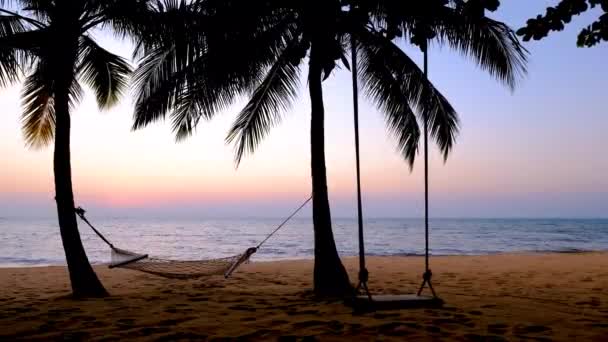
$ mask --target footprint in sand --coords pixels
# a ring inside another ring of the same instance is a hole
[[[86,328],[101,328],[110,326],[111,324],[107,322],[94,320],[95,321],[91,321],[85,322],[83,326]]]
[[[81,341],[85,340],[90,339],[91,335],[87,332],[81,331],[75,331],[73,332],[64,332],[62,335],[62,340],[67,341]]]
[[[139,329],[138,332],[140,335],[145,337],[157,334],[170,332],[171,330],[170,328],[166,327],[146,327]]]
[[[313,342],[318,340],[313,336],[302,336],[302,337],[291,335],[283,335],[285,336],[280,336],[277,340],[277,341],[282,342],[297,342],[295,341],[302,342]]]
[[[412,334],[412,329],[406,325],[398,322],[392,322],[390,323],[383,324],[376,327],[378,333],[382,335],[393,336],[404,336]]]
[[[319,311],[317,310],[303,310],[301,311],[287,311],[286,313],[291,316],[296,315],[315,315],[319,313]]]
[[[400,314],[396,313],[377,313],[373,315],[373,318],[380,319],[391,318],[400,317]]]
[[[592,299],[588,301],[583,301],[577,302],[574,304],[581,306],[588,306],[597,307],[601,305],[600,300],[597,298],[592,298]]]
[[[48,323],[44,323],[38,327],[37,331],[39,332],[37,333],[45,333],[56,329],[54,329],[54,324],[47,322]]]
[[[169,319],[160,321],[158,324],[162,326],[174,326],[184,322],[189,321],[195,319],[195,317],[184,317],[186,318],[176,319]]]
[[[352,324],[348,324],[348,330],[353,333],[354,333],[360,330],[363,326],[362,324],[356,323],[350,323]]]
[[[463,335],[467,341],[478,342],[504,342],[509,341],[503,337],[499,336],[488,335],[484,336],[485,335],[471,334],[470,334]]]
[[[431,325],[426,327],[426,331],[430,333],[441,333],[441,327],[435,326],[436,325]]]
[[[461,322],[457,320],[450,318],[438,318],[440,319],[436,319],[432,320],[432,324],[436,326],[446,325],[455,324],[460,324]]]
[[[246,305],[236,305],[228,307],[228,309],[233,310],[247,311],[254,312],[256,311],[256,309],[255,307],[251,307]]]
[[[179,332],[175,333],[163,336],[156,339],[157,342],[174,341],[200,341],[207,340],[208,336],[206,335],[193,333],[191,332]]]
[[[515,327],[514,328],[513,330],[516,335],[530,334],[545,333],[551,332],[551,328],[539,325],[520,325]]]
[[[20,307],[11,309],[11,311],[12,311],[17,314],[28,313],[39,311],[37,308],[26,306],[28,307]],[[49,314],[53,314],[50,310],[49,313]],[[61,314],[65,313],[62,310]]]
[[[251,333],[243,335],[237,337],[236,341],[254,341],[265,340],[269,340],[268,335],[273,335],[277,333],[277,332],[272,330],[266,329],[261,329]]]
[[[345,326],[345,324],[339,321],[333,320],[328,323],[328,327],[335,332],[341,332],[344,330]]]
[[[205,302],[209,300],[209,298],[207,297],[201,296],[199,297],[192,297],[188,299],[189,301],[194,302]]]
[[[332,322],[317,320],[311,320],[307,321],[297,322],[292,325],[292,327],[298,329],[309,328],[315,326],[332,326]]]
[[[463,314],[455,314],[453,317],[456,322],[461,325],[471,328],[475,327],[475,322],[469,317]]]
[[[509,328],[509,326],[505,324],[499,323],[495,323],[497,324],[489,324],[488,327],[488,332],[489,332],[493,334],[503,335],[506,334],[506,333]]]
[[[116,325],[123,327],[121,328],[133,326],[135,322],[135,320],[133,319],[124,318],[116,321]]]

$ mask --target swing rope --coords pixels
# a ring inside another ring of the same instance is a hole
[[[358,229],[359,259],[359,267],[358,284],[355,293],[359,293],[362,289],[371,301],[371,296],[367,284],[369,277],[369,273],[366,267],[365,254],[362,209],[360,170],[360,159],[359,126],[358,85],[357,55],[356,38],[351,34],[351,56],[353,99],[354,127],[355,144],[356,164],[357,195]]]
[[[433,297],[437,297],[431,282],[432,276],[432,271],[430,270],[429,259],[429,215],[428,204],[429,200],[428,181],[428,114],[425,110],[423,119],[424,121],[424,176],[425,198],[425,217],[424,221],[425,227],[425,270],[422,283],[417,293],[419,297],[424,289],[425,284],[428,284],[430,290],[431,290]],[[428,38],[424,40],[424,41],[421,47],[424,57],[424,77],[427,82],[428,80]]]

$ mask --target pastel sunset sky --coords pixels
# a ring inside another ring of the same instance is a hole
[[[576,48],[576,34],[598,14],[590,13],[575,20],[564,32],[552,35],[544,41],[524,44],[530,51],[529,73],[513,93],[456,52],[436,46],[430,52],[430,78],[458,110],[461,120],[461,132],[454,149],[445,165],[433,145],[430,163],[431,217],[608,217],[608,114],[607,102],[608,62],[608,44],[589,49]],[[72,157],[74,189],[77,203],[100,215],[213,216],[281,216],[307,198],[310,192],[309,143],[309,102],[303,77],[301,95],[280,125],[274,128],[255,154],[247,157],[237,170],[233,161],[233,150],[223,142],[228,129],[244,103],[244,99],[209,122],[201,122],[195,136],[176,144],[169,122],[160,122],[140,131],[130,132],[133,97],[126,96],[120,105],[107,112],[99,112],[90,93],[72,115]],[[0,91],[0,216],[54,216],[52,161],[52,148],[28,150],[21,135],[19,85]],[[412,173],[396,152],[394,141],[386,132],[382,115],[363,97],[361,107],[362,180],[365,215],[369,217],[419,217],[423,215],[423,163],[420,157]],[[355,195],[354,147],[350,74],[342,68],[325,83],[327,164],[331,203],[334,216],[351,218],[356,214]],[[555,1],[505,1],[495,16],[516,29]],[[97,38],[114,52],[130,57],[129,43],[116,41],[105,32],[98,32]],[[404,47],[415,60],[421,61],[421,53],[412,47]]]

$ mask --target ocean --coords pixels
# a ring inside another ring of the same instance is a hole
[[[608,219],[431,219],[430,224],[430,246],[432,255],[477,255],[510,252],[570,252],[608,250]],[[114,218],[92,218],[92,222],[117,247],[164,258],[185,259],[203,259],[234,255],[256,245],[280,223],[282,219],[205,219],[197,220]],[[56,219],[34,219],[0,218],[0,267],[64,265],[65,261]],[[367,255],[422,255],[424,251],[424,224],[422,219],[367,219],[365,223],[365,240]],[[311,219],[295,217],[264,245],[252,260],[267,260],[309,258],[313,257],[313,232]],[[334,235],[341,256],[357,256],[357,221],[353,219],[333,219]],[[96,264],[110,262],[110,250],[87,226],[79,222],[82,238],[90,260]]]

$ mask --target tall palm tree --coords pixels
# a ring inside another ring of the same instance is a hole
[[[369,31],[377,33],[391,41],[388,45],[386,40],[371,36],[368,31],[359,32],[356,27],[351,34],[352,44],[358,45],[358,50],[353,52],[351,57],[355,65],[359,53],[365,62],[364,69],[358,74],[367,89],[367,93],[385,113],[400,112],[404,103],[407,111],[415,110],[424,127],[425,193],[425,230],[426,254],[424,279],[431,289],[428,249],[428,129],[431,124],[432,135],[439,144],[445,158],[447,158],[457,131],[457,117],[452,108],[442,113],[439,104],[419,105],[419,101],[433,100],[433,95],[429,96],[429,89],[411,87],[410,81],[416,84],[429,82],[427,72],[428,45],[434,38],[441,44],[447,44],[472,58],[492,75],[513,89],[518,78],[527,71],[525,66],[527,51],[522,47],[511,29],[504,24],[485,17],[485,10],[495,11],[499,4],[497,0],[431,0],[414,4],[396,0],[350,0],[350,16],[369,15]],[[412,132],[407,142],[400,145],[403,157],[413,166],[420,135],[417,121],[413,119],[406,126],[397,126]],[[424,55],[424,70],[421,74],[406,54],[393,43],[400,40],[419,46]],[[367,290],[368,273],[365,267],[365,255],[360,256],[359,289]],[[355,134],[357,137],[357,79],[353,74],[353,89],[355,108]],[[364,251],[360,198],[359,201],[359,236],[360,254]],[[391,116],[387,115],[390,129]],[[353,65],[356,74],[357,66]],[[358,155],[358,141],[356,147]]]
[[[184,138],[193,132],[201,118],[208,119],[220,110],[228,107],[238,96],[247,95],[250,100],[238,116],[226,139],[235,144],[237,165],[246,153],[252,153],[271,128],[280,122],[282,114],[291,104],[297,93],[303,63],[308,62],[307,80],[311,104],[311,168],[313,195],[313,219],[315,235],[315,263],[314,280],[315,292],[320,295],[341,295],[351,291],[349,280],[339,258],[332,233],[325,162],[323,82],[339,63],[349,67],[346,57],[351,34],[355,39],[361,62],[359,73],[365,91],[385,115],[390,132],[396,137],[398,148],[411,166],[416,153],[420,134],[414,109],[427,116],[432,135],[445,155],[450,151],[457,131],[457,116],[453,108],[435,87],[423,77],[422,70],[392,41],[396,36],[386,29],[396,31],[410,28],[417,18],[411,15],[403,18],[388,17],[387,9],[401,1],[334,1],[313,2],[302,0],[203,0],[190,3],[167,0],[166,4],[155,9],[157,27],[140,42],[139,53],[143,58],[135,76],[138,92],[134,128],[140,128],[170,113],[178,139]],[[473,55],[484,67],[513,69],[518,67],[486,59],[486,54],[475,49],[480,45],[488,45],[487,51],[508,60],[518,52],[504,34],[475,36],[459,25],[444,32],[461,50]]]
[[[158,25],[140,43],[141,64],[135,74],[135,83],[139,92],[136,105],[134,128],[141,128],[171,112],[173,127],[179,140],[192,133],[201,118],[209,119],[220,110],[228,107],[238,96],[246,95],[252,98],[239,115],[227,141],[237,141],[236,154],[237,165],[246,153],[253,151],[272,125],[280,120],[279,108],[286,109],[295,97],[299,83],[300,67],[306,56],[310,52],[308,79],[312,106],[311,125],[311,157],[315,254],[314,287],[317,294],[325,296],[342,295],[352,290],[347,274],[339,258],[332,233],[327,187],[324,148],[324,114],[321,81],[328,77],[342,55],[342,36],[337,27],[340,8],[340,1],[325,1],[313,4],[303,0],[278,1],[216,0],[188,2],[167,0],[156,8],[155,13],[150,15]]]
[[[409,75],[416,78],[422,76],[424,82],[428,82],[428,48],[431,41],[436,38],[440,44],[447,44],[474,59],[484,69],[500,81],[513,88],[520,76],[526,73],[526,50],[522,47],[511,29],[504,24],[493,20],[485,16],[485,10],[494,11],[500,6],[497,0],[473,0],[469,1],[451,0],[431,0],[414,4],[391,0],[362,1],[352,0],[351,5],[355,10],[372,13],[372,27],[380,27],[377,31],[392,41],[402,39],[404,44],[411,43],[419,47],[423,53],[424,70],[422,75]],[[426,282],[435,294],[430,282],[431,272],[429,267],[428,242],[428,130],[430,121],[443,120],[444,124],[434,124],[432,133],[438,141],[451,141],[455,138],[445,139],[437,139],[439,135],[449,136],[449,132],[436,131],[436,127],[455,127],[456,117],[444,117],[435,115],[433,106],[425,108],[419,106],[417,110],[424,127],[425,219],[425,269],[424,280],[419,295]],[[398,51],[392,46],[394,61],[386,63],[372,62],[373,66],[378,66],[383,69],[381,74],[388,76],[381,80],[369,78],[366,72],[361,73],[364,82],[372,82],[367,87],[376,88],[380,85],[399,87],[400,79],[405,79],[402,69],[403,65],[410,64],[405,53]],[[381,108],[392,101],[386,92],[381,92],[373,97]],[[366,290],[367,271],[365,267],[365,258],[361,257],[360,287]],[[403,151],[411,166],[414,161],[416,148]],[[440,145],[446,159],[451,145]],[[363,246],[362,230],[360,226],[360,245]],[[419,96],[425,98],[429,95],[420,92]],[[360,45],[364,49],[368,41]]]
[[[0,0],[0,86],[7,86],[20,80],[24,74],[22,94],[23,107],[22,126],[26,144],[33,148],[40,148],[54,142],[54,159],[55,195],[60,231],[69,271],[73,294],[78,297],[89,296],[103,296],[107,293],[90,265],[79,234],[74,208],[70,154],[70,112],[79,102],[83,93],[81,82],[93,89],[100,109],[107,109],[116,103],[127,86],[131,68],[128,62],[98,45],[90,32],[97,27],[112,27],[120,34],[125,34],[131,25],[125,14],[133,16],[142,9],[143,2],[135,0],[124,1],[114,0],[73,0],[65,1],[43,0]]]

